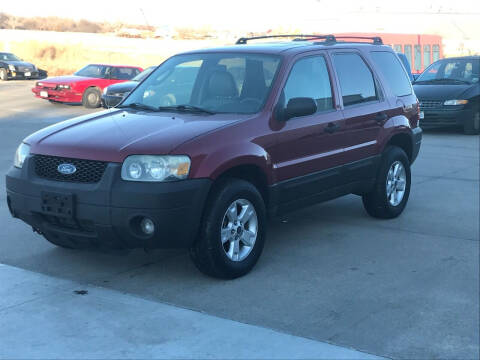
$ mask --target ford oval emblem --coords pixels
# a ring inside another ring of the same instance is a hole
[[[77,170],[77,168],[72,164],[67,163],[63,163],[58,166],[57,169],[58,172],[64,175],[69,175],[74,174]]]

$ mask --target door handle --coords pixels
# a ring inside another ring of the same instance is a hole
[[[385,122],[388,118],[388,115],[384,112],[380,112],[376,114],[374,118],[377,123],[381,124]]]
[[[336,123],[332,122],[330,123],[328,123],[327,126],[324,127],[324,131],[331,134],[339,130],[340,129],[340,125]]]

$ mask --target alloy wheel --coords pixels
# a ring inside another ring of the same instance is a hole
[[[388,201],[391,206],[398,206],[403,199],[405,193],[406,187],[406,173],[405,169],[403,165],[400,161],[395,161],[391,166],[389,170],[387,175],[386,186],[386,192]]]
[[[225,212],[222,222],[221,229],[221,236],[222,246],[228,258],[233,261],[242,261],[250,254],[256,242],[258,231],[258,218],[253,204],[249,201],[245,199],[239,199],[232,202]]]

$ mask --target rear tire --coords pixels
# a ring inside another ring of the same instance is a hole
[[[3,81],[7,81],[8,79],[8,74],[6,69],[2,68],[0,70],[0,80]]]
[[[213,191],[208,200],[202,222],[199,237],[190,249],[190,257],[198,269],[205,274],[213,277],[225,279],[233,279],[245,275],[253,268],[261,254],[265,242],[266,224],[266,210],[263,198],[255,186],[246,181],[238,179],[225,179],[220,182]]]
[[[473,113],[473,114],[472,118],[468,119],[465,120],[464,127],[464,134],[471,135],[475,135],[480,133],[480,111],[478,110]]]
[[[101,103],[101,94],[99,90],[95,88],[88,88],[84,93],[82,99],[82,104],[87,108],[96,108],[100,107]]]
[[[387,219],[394,218],[400,215],[403,211],[407,203],[409,197],[411,182],[410,162],[404,150],[396,146],[388,146],[385,150],[382,156],[380,167],[378,171],[376,181],[373,190],[362,197],[364,207],[369,215],[373,217]]]

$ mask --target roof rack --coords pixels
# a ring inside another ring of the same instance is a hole
[[[247,44],[248,41],[253,40],[273,38],[294,38],[293,41],[304,41],[320,39],[324,39],[327,41],[331,41],[335,39],[333,35],[317,35],[297,34],[289,34],[285,35],[271,35],[263,36],[249,37],[245,37],[239,38],[236,42],[237,45],[242,44]]]
[[[248,41],[253,40],[273,38],[294,38],[293,41],[307,41],[324,39],[326,43],[338,43],[337,39],[350,39],[371,40],[374,45],[383,45],[383,42],[381,38],[377,36],[373,37],[355,36],[346,36],[324,35],[317,35],[295,34],[290,34],[286,35],[270,35],[266,36],[246,37],[239,38],[236,42],[237,45],[243,44],[247,44]],[[341,41],[344,42],[349,42],[347,41]]]
[[[342,35],[338,36],[333,36],[336,42],[337,39],[354,39],[367,40],[371,40],[374,45],[383,45],[383,41],[382,41],[381,37],[376,36],[372,37],[358,36],[347,36]]]

